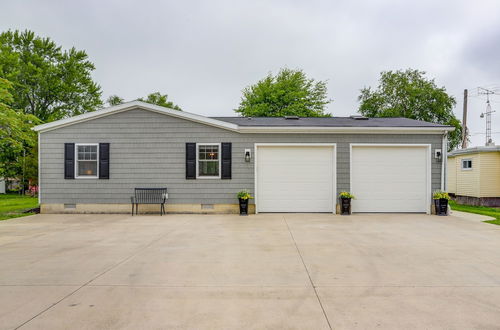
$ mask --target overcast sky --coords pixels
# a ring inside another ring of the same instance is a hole
[[[42,36],[47,36],[65,48],[73,47],[86,50],[96,67],[94,78],[102,86],[104,99],[114,93],[129,101],[155,91],[165,93],[186,111],[211,116],[230,116],[239,103],[242,89],[282,67],[303,69],[310,78],[328,81],[329,96],[334,100],[327,110],[335,116],[344,116],[356,113],[358,106],[357,97],[362,86],[376,86],[380,71],[411,68],[423,70],[457,99],[456,114],[461,120],[463,88],[470,89],[469,125],[473,145],[484,145],[485,120],[478,117],[485,108],[485,97],[477,97],[477,86],[500,88],[500,1],[438,1],[434,0],[404,1],[299,1],[295,0],[209,1],[107,1],[103,0],[65,1],[18,0],[1,2],[0,29],[30,29]],[[500,145],[500,111],[493,114],[493,139]],[[500,110],[500,96],[493,96],[493,110]]]

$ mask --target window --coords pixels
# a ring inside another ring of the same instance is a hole
[[[470,159],[462,159],[462,167],[461,165],[462,170],[471,170],[472,168],[472,160]]]
[[[76,148],[75,147],[76,159],[75,166],[76,178],[98,178],[98,144],[75,144]]]
[[[220,178],[220,144],[197,144],[197,178]]]

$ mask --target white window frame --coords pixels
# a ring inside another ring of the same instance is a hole
[[[471,158],[463,158],[465,159],[461,159],[461,170],[464,171],[471,171],[473,168],[473,159]],[[465,167],[464,166],[464,162],[466,161],[470,161],[471,166],[467,168]]]
[[[222,156],[221,143],[196,143],[196,179],[221,179],[221,158]],[[219,165],[218,176],[200,176],[199,173],[199,146],[218,146],[218,161]]]
[[[98,179],[99,177],[99,144],[97,143],[75,143],[75,157],[74,155],[75,163],[75,169],[74,167],[75,173],[75,179]],[[97,158],[96,156],[97,166],[96,175],[94,176],[78,176],[78,146],[97,146]]]

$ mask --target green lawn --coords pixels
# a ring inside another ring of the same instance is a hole
[[[34,208],[38,206],[38,201],[37,197],[21,196],[18,194],[0,194],[0,220],[3,220],[25,216],[33,214],[34,213],[23,213],[23,211]]]
[[[485,221],[485,222],[500,225],[500,208],[496,208],[480,206],[472,206],[468,205],[458,204],[454,201],[450,200],[450,206],[452,210],[453,210],[472,213],[484,215],[494,217],[496,220]]]

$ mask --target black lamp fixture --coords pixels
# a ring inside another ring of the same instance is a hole
[[[245,161],[246,162],[250,162],[251,158],[251,153],[250,149],[245,149],[244,157]]]

